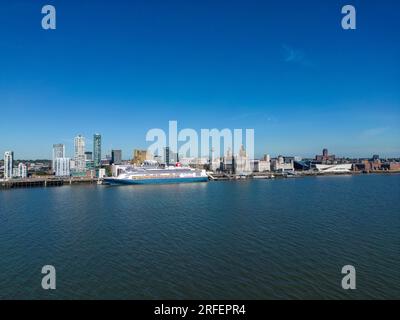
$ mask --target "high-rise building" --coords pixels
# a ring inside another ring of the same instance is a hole
[[[138,165],[140,165],[146,160],[151,160],[148,158],[150,158],[148,153],[147,150],[141,150],[135,149],[133,153],[132,165],[133,164]]]
[[[52,170],[54,174],[55,172],[55,159],[57,158],[61,158],[65,157],[65,145],[63,144],[53,144],[53,148],[52,163]]]
[[[92,161],[93,159],[93,153],[89,151],[86,151],[85,154],[85,161]]]
[[[164,161],[167,166],[169,165],[170,161],[170,151],[169,147],[165,147],[164,152]]]
[[[7,179],[11,179],[13,176],[13,163],[14,153],[11,151],[6,151],[4,155],[4,178]]]
[[[93,154],[94,166],[96,167],[100,167],[101,165],[101,135],[99,134],[94,134],[93,141]]]
[[[56,172],[55,170],[55,175],[58,176],[63,177],[70,176],[70,158],[57,158],[55,162]]]
[[[165,147],[164,150],[164,162],[167,166],[171,165],[175,165],[178,161],[179,163],[179,158],[177,153],[171,151],[170,147]]]
[[[94,168],[93,153],[91,152],[85,152],[85,167],[86,171],[91,170],[95,169]]]
[[[240,149],[238,154],[235,157],[234,163],[235,169],[235,173],[240,174],[247,174],[251,172],[252,171],[250,163],[250,160],[243,146],[243,144]]]
[[[18,177],[23,179],[27,178],[27,166],[25,164],[21,163],[19,163],[18,166]]]
[[[122,151],[120,150],[112,150],[111,161],[112,164],[119,165],[122,163]]]
[[[78,135],[74,140],[74,150],[75,170],[77,172],[84,172],[86,164],[85,163],[85,139],[82,135]]]

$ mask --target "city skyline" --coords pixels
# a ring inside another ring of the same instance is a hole
[[[11,150],[22,159],[51,159],[51,144],[64,143],[68,157],[73,157],[73,137],[80,133],[87,138],[86,150],[93,151],[92,135],[97,132],[102,134],[103,155],[114,149],[122,150],[123,155],[131,155],[134,148],[147,149],[145,134],[152,128],[166,129],[170,120],[177,120],[182,128],[192,128],[198,131],[202,128],[255,128],[255,156],[260,157],[265,153],[273,155],[286,154],[311,157],[324,146],[341,156],[364,157],[379,154],[383,157],[398,157],[400,152],[400,93],[398,89],[400,74],[400,46],[396,35],[400,22],[396,17],[400,4],[387,1],[351,1],[357,10],[357,30],[341,29],[341,4],[310,1],[273,3],[253,1],[227,3],[172,1],[167,5],[161,1],[130,3],[117,0],[111,9],[104,1],[98,1],[95,6],[83,3],[78,6],[70,2],[54,1],[58,19],[57,30],[45,31],[40,27],[40,5],[17,0],[5,4],[0,23],[0,34],[3,39],[0,52],[0,100],[4,121],[0,128],[0,152]],[[17,110],[27,116],[14,117]]]
[[[57,158],[61,158],[70,159],[78,162],[81,161],[91,160],[96,168],[93,154],[94,155],[96,148],[93,148],[93,143],[83,135],[79,134],[70,140],[72,140],[70,153],[68,151],[65,143],[54,143],[51,148],[53,156],[46,158],[30,158],[16,157],[14,156],[15,152],[12,148],[8,150],[2,151],[3,156],[11,152],[14,161],[27,161],[44,160],[52,162],[52,168],[55,167],[54,163]],[[129,161],[134,160],[135,152],[139,152],[146,151],[148,154],[148,149],[144,148],[134,147],[128,150],[116,149],[110,149],[105,152],[100,151],[99,155],[101,161],[106,160],[113,162],[113,153],[117,152],[119,161]],[[261,159],[267,156],[272,158],[285,157],[291,157],[303,159],[314,159],[318,160],[318,157],[328,157],[328,150],[332,151],[325,146],[322,146],[309,156],[303,156],[292,153],[286,153],[272,154],[266,151],[260,155],[255,155],[253,159]],[[400,155],[387,156],[379,152],[374,152],[368,155],[364,156],[341,155],[343,154],[333,155],[329,152],[329,157],[332,156],[338,159],[373,159],[377,157],[384,159],[400,159]],[[243,144],[240,149],[234,154],[229,147],[226,154],[221,153],[221,155],[215,158],[222,158],[228,155],[239,155],[242,150],[247,151]],[[152,157],[167,159],[168,158],[165,154],[169,148],[168,145],[161,155],[157,154],[151,154]],[[179,153],[171,153],[168,150],[167,152],[171,154],[169,157],[175,157],[191,158],[193,157]],[[100,137],[100,142],[99,149],[103,150],[101,143],[102,135],[98,133],[92,135],[95,141],[96,137]],[[208,155],[199,154],[197,158],[212,158],[212,152]],[[62,156],[56,154],[55,149],[62,147]],[[79,147],[75,145],[78,138],[79,142]],[[78,155],[76,151],[77,147],[79,150]],[[90,154],[91,159],[86,158]],[[317,154],[321,151],[322,155]],[[4,161],[1,157],[0,161]],[[122,156],[124,153],[125,157]]]

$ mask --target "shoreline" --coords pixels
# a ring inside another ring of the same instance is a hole
[[[304,172],[298,171],[294,174],[276,173],[258,173],[246,176],[229,174],[215,174],[210,177],[209,182],[216,181],[240,181],[263,180],[290,179],[308,177],[348,176],[373,175],[387,175],[400,174],[400,170],[386,171],[375,171],[365,172],[357,171],[345,173],[330,173],[308,172]],[[46,177],[44,178],[39,178],[19,179],[4,181],[0,181],[0,190],[21,189],[26,189],[42,187],[60,187],[66,185],[71,185],[94,184],[98,185],[100,180],[97,178],[71,178],[57,179],[53,177]]]

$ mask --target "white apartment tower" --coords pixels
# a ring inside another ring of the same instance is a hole
[[[74,140],[74,150],[75,170],[78,172],[84,172],[85,170],[85,139],[82,135],[78,135]]]
[[[13,176],[13,161],[14,155],[12,151],[6,151],[4,155],[4,178],[7,179],[11,179]]]
[[[52,164],[52,170],[54,174],[56,170],[56,167],[55,162],[57,158],[64,158],[65,156],[65,145],[63,144],[54,144],[53,147]]]
[[[18,177],[23,179],[27,178],[27,166],[23,163],[19,163],[18,166]]]
[[[70,176],[70,158],[57,158],[55,162],[55,175],[61,177],[65,177]]]

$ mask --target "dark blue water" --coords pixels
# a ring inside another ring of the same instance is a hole
[[[400,175],[366,175],[235,182],[215,182],[194,184],[115,187],[89,185],[0,191],[0,299],[35,298],[190,299],[360,299],[400,298]],[[41,288],[41,267],[47,264],[54,265],[57,271],[57,290],[47,292]],[[357,290],[347,292],[341,288],[341,267],[352,264],[357,270]]]

